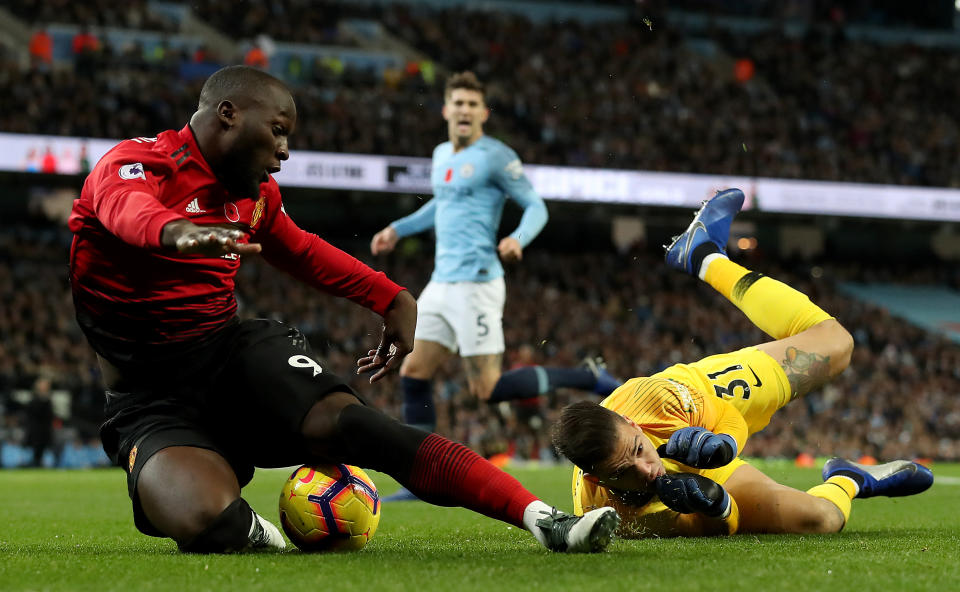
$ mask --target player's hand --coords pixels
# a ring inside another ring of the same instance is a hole
[[[691,467],[700,468],[715,468],[726,465],[737,456],[737,444],[734,438],[726,434],[716,434],[702,427],[689,426],[676,431],[670,437],[666,444],[658,448],[659,454],[663,457],[678,461]]]
[[[382,337],[378,349],[369,351],[367,356],[360,358],[357,363],[357,374],[376,371],[370,378],[370,383],[374,383],[394,369],[399,367],[404,357],[412,351],[417,315],[417,308],[416,301],[408,291],[404,290],[397,294],[384,316],[384,324]]]
[[[670,509],[683,514],[700,513],[712,517],[724,518],[729,514],[731,506],[730,497],[723,487],[711,479],[696,474],[684,473],[662,475],[654,481],[659,499]]]
[[[502,239],[498,245],[498,250],[500,258],[505,262],[516,262],[522,260],[522,247],[520,243],[517,239],[508,236]]]
[[[371,242],[370,248],[373,255],[384,254],[391,252],[398,242],[398,236],[396,231],[392,226],[388,226],[375,234]]]
[[[180,254],[197,254],[211,256],[219,256],[231,253],[243,255],[255,254],[261,252],[261,245],[254,243],[243,243],[239,242],[245,235],[243,231],[232,227],[220,226],[198,226],[187,220],[175,220],[163,226],[161,241],[164,246],[175,248]]]

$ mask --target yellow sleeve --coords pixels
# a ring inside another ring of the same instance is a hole
[[[741,413],[731,403],[713,396],[706,396],[699,390],[671,378],[665,371],[656,376],[631,379],[602,401],[601,405],[637,423],[657,446],[668,440],[672,433],[684,427],[695,426],[703,427],[715,433],[723,433],[732,436],[737,442],[739,451],[745,446],[748,435],[748,426]]]

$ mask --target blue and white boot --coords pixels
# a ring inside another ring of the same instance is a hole
[[[870,466],[861,464],[841,458],[832,458],[825,463],[822,474],[824,480],[836,476],[845,476],[857,483],[859,487],[857,498],[867,498],[877,496],[896,497],[914,495],[925,491],[933,484],[934,478],[930,469],[913,461],[901,460]]]
[[[665,246],[665,257],[667,265],[695,276],[699,274],[699,269],[694,269],[694,251],[700,246],[708,242],[712,242],[720,252],[725,255],[732,222],[743,206],[745,197],[741,189],[731,188],[718,193],[712,198],[704,202],[691,223],[683,233],[673,238],[672,242]]]

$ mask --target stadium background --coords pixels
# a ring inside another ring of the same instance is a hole
[[[87,466],[105,463],[96,435],[102,401],[95,359],[75,325],[65,271],[70,237],[63,220],[91,162],[84,139],[149,136],[187,122],[204,77],[223,64],[246,62],[269,69],[293,87],[300,115],[293,150],[350,154],[312,187],[285,186],[286,209],[299,224],[375,266],[418,293],[433,267],[430,236],[406,239],[394,255],[373,259],[367,246],[374,232],[430,197],[422,193],[329,188],[340,174],[351,177],[371,155],[425,157],[446,135],[440,112],[444,77],[453,70],[474,69],[487,84],[492,115],[485,131],[514,147],[526,164],[686,174],[710,184],[740,177],[868,184],[854,214],[828,200],[794,213],[764,209],[764,192],[744,187],[758,206],[738,218],[731,250],[752,268],[787,281],[807,293],[848,327],[858,343],[851,368],[838,381],[783,410],[748,446],[746,455],[795,458],[800,454],[960,460],[960,283],[959,199],[947,189],[932,214],[913,203],[910,191],[960,187],[960,133],[955,112],[960,57],[953,2],[788,1],[529,2],[233,2],[9,0],[0,6],[0,198],[0,461],[7,468],[33,463],[32,445],[42,441],[44,466]],[[726,302],[692,278],[663,269],[660,245],[688,223],[693,203],[672,206],[642,198],[612,203],[561,192],[548,201],[551,220],[519,264],[507,268],[506,364],[572,365],[599,354],[616,376],[626,378],[766,339]],[[249,261],[238,279],[242,315],[283,318],[301,327],[331,366],[348,376],[357,356],[376,340],[379,319],[361,308],[317,294],[256,261]],[[436,382],[440,431],[486,454],[515,462],[555,463],[547,434],[560,406],[588,394],[568,391],[502,412],[470,401],[458,363],[452,362]],[[372,387],[357,379],[355,385],[370,402],[400,417],[400,394],[396,376]],[[518,212],[507,206],[503,229],[516,223]],[[880,207],[893,201],[901,206],[896,216]]]

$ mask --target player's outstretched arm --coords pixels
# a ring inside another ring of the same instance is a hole
[[[369,379],[371,383],[378,381],[393,369],[398,368],[404,357],[412,351],[413,347],[417,313],[416,299],[406,290],[402,290],[396,296],[384,315],[384,323],[381,341],[376,350],[370,350],[367,356],[360,358],[357,363],[357,374],[374,372]]]
[[[436,219],[437,203],[436,199],[432,199],[413,213],[409,215],[394,221],[375,235],[371,242],[371,253],[375,255],[392,251],[400,238],[419,233],[435,226]]]
[[[162,230],[161,241],[165,247],[174,248],[181,254],[198,254],[212,256],[218,256],[231,253],[243,255],[255,254],[261,252],[261,245],[254,243],[239,243],[245,234],[238,229],[220,226],[198,226],[187,220],[176,220],[165,225]]]
[[[388,226],[375,234],[371,242],[370,248],[373,255],[385,254],[391,252],[395,247],[398,241],[398,233],[392,226]]]

